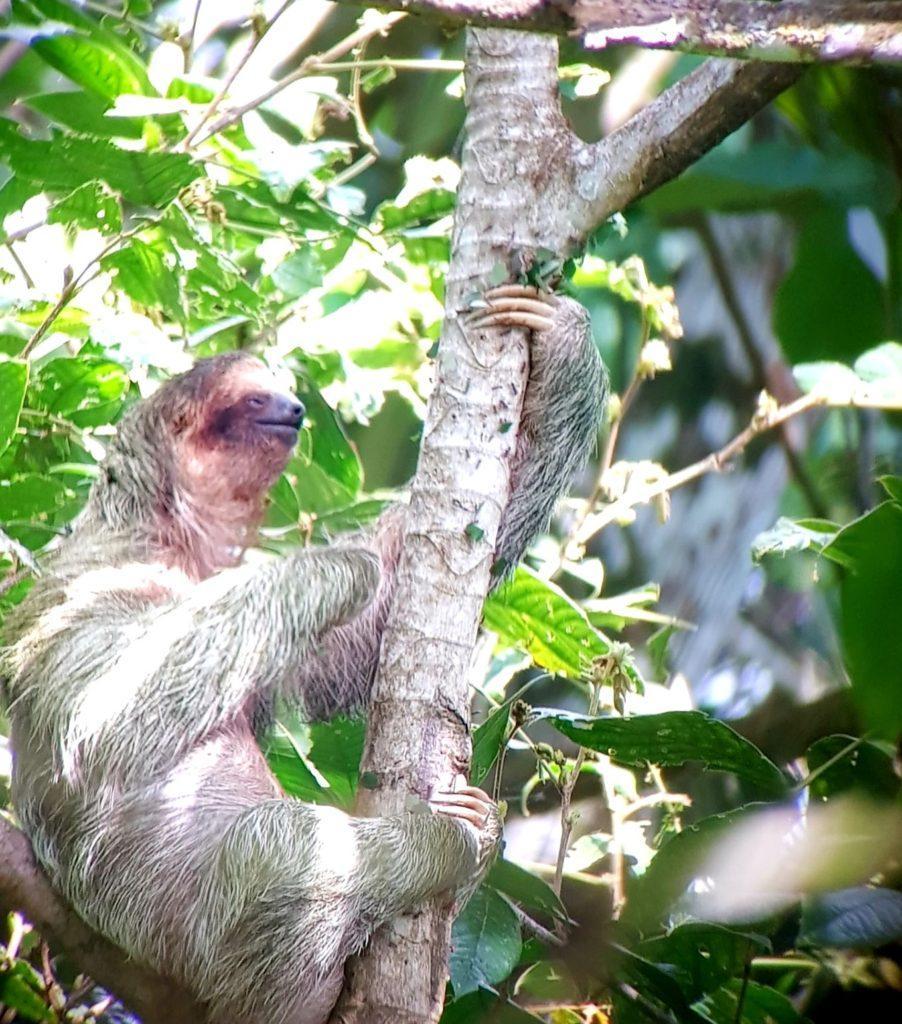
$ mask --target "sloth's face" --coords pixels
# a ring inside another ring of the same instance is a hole
[[[175,414],[173,428],[176,455],[181,477],[196,494],[207,500],[234,497],[245,499],[261,498],[283,470],[297,441],[305,409],[298,398],[259,360],[243,354],[230,354],[201,362],[183,378],[182,388],[189,403]]]

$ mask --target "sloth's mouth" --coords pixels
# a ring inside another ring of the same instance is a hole
[[[275,419],[260,419],[256,420],[257,425],[266,433],[275,437],[284,443],[292,446],[296,443],[303,418],[301,414]]]

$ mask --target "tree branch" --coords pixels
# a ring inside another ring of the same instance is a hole
[[[764,391],[758,409],[748,425],[724,446],[680,470],[660,475],[655,479],[628,485],[624,493],[598,512],[587,515],[572,537],[573,553],[583,550],[587,542],[607,526],[629,515],[636,506],[646,504],[711,472],[722,472],[759,434],[780,427],[794,417],[817,408],[872,408],[897,411],[900,404],[869,396],[865,390],[861,393],[838,396],[829,392],[813,391],[779,407]]]
[[[60,899],[37,864],[26,836],[0,815],[0,909],[13,908],[19,910],[55,948],[63,949],[78,968],[119,997],[148,1024],[195,1024],[205,1018],[203,1009],[176,983],[139,965],[109,941],[93,931]]]
[[[458,24],[550,32],[578,37],[586,49],[602,49],[614,44],[631,44],[653,49],[677,50],[710,55],[788,62],[839,62],[853,64],[892,63],[902,60],[902,24],[898,2],[865,0],[783,0],[777,4],[764,0],[377,0],[371,5],[386,10],[401,10]],[[337,0],[352,3],[360,0]]]

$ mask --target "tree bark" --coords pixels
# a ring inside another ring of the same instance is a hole
[[[766,61],[842,63],[851,64],[898,63],[902,58],[902,18],[898,2],[891,0],[782,0],[778,4],[767,0],[375,0],[371,5],[383,10],[404,11],[442,20],[451,24],[550,32],[577,37],[586,49],[601,49],[617,44]],[[357,4],[360,0],[338,0]]]
[[[516,330],[469,331],[464,318],[471,297],[484,290],[500,264],[507,279],[530,266],[539,248],[565,254],[581,243],[602,218],[679,172],[799,75],[793,67],[742,66],[710,62],[601,143],[588,145],[572,134],[560,111],[557,81],[557,40],[553,37],[494,30],[468,30],[466,54],[466,134],[435,386],[429,403],[392,611],[384,635],[361,772],[368,781],[357,806],[362,814],[391,814],[403,811],[410,792],[425,799],[432,789],[446,787],[469,766],[469,666],[488,585],[500,515],[508,494],[508,461],[514,446],[529,361],[524,333]],[[419,1024],[439,1020],[444,995],[451,918],[449,905],[435,901],[377,932],[365,954],[349,962],[346,987],[333,1016],[333,1024]],[[725,95],[736,98],[735,106],[717,106]]]

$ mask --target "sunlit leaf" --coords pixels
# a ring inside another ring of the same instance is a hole
[[[690,761],[698,761],[708,769],[733,772],[770,796],[778,796],[786,790],[786,781],[781,771],[751,743],[740,736],[727,725],[699,711],[677,711],[627,717],[594,717],[562,713],[546,709],[536,709],[536,713],[569,738],[581,745],[608,755],[618,762],[638,767],[647,765],[678,766]]]
[[[0,454],[6,448],[13,436],[18,424],[28,380],[28,366],[25,362],[0,360]]]

